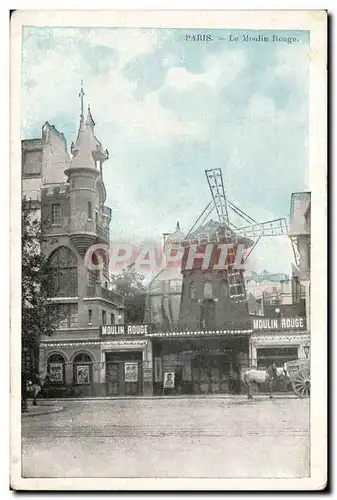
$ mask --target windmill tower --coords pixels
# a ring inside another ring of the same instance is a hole
[[[237,263],[239,249],[243,249],[242,255],[238,257],[243,265],[263,235],[268,236],[287,235],[287,225],[285,219],[280,219],[259,223],[227,199],[225,193],[221,168],[205,171],[212,199],[195,222],[190,230],[181,242],[184,250],[181,269],[183,276],[183,283],[180,308],[179,323],[182,328],[215,330],[225,327],[232,328],[245,327],[249,322],[248,305],[243,275],[244,270],[238,268]],[[228,253],[226,261],[227,268],[219,268],[220,252],[219,244],[231,245],[232,249]],[[242,223],[238,226],[233,223],[230,213],[235,215]],[[216,211],[217,220],[209,219],[213,211]],[[191,253],[196,257],[191,259]]]

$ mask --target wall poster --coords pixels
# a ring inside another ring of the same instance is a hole
[[[76,383],[80,385],[87,384],[91,383],[90,382],[90,369],[89,365],[77,365],[76,368]]]
[[[174,388],[175,382],[174,377],[175,379],[175,373],[173,372],[165,372],[164,375],[164,388]]]
[[[125,363],[125,382],[138,382],[138,362],[131,362],[129,363]]]
[[[51,382],[57,382],[62,383],[63,381],[63,364],[61,363],[50,363],[49,366],[49,377]]]

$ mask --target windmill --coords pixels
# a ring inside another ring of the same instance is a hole
[[[210,241],[224,242],[224,236],[226,241],[235,245],[239,243],[244,243],[246,251],[243,257],[244,264],[262,237],[269,236],[273,236],[288,235],[287,223],[285,217],[263,222],[258,222],[226,198],[223,180],[222,171],[219,167],[215,169],[205,170],[206,176],[212,199],[207,205],[192,226],[184,238],[182,244],[186,247],[196,243],[201,244]],[[243,288],[238,294],[238,286],[237,277],[243,273],[232,268],[234,267],[229,265],[227,273],[230,298],[236,302],[246,300],[246,294]],[[219,221],[210,220],[210,216],[215,210]],[[240,224],[233,224],[234,214]]]

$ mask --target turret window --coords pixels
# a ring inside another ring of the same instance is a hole
[[[56,306],[59,318],[58,328],[62,329],[76,327],[78,324],[78,304],[59,304]]]
[[[52,296],[73,297],[78,295],[78,280],[77,259],[73,252],[68,247],[61,246],[53,252],[50,258],[50,264],[52,272],[53,285]]]
[[[102,325],[106,325],[106,311],[104,310],[102,310]]]
[[[88,219],[91,220],[92,220],[92,204],[89,200],[88,205]]]
[[[61,219],[61,205],[59,204],[53,204],[52,207],[52,222],[53,224],[57,224],[60,223]]]

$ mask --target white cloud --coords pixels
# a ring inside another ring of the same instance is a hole
[[[242,51],[232,51],[226,50],[216,55],[206,56],[202,62],[204,73],[192,73],[183,67],[171,67],[167,73],[165,82],[163,88],[167,87],[171,87],[180,91],[186,91],[198,85],[203,85],[211,88],[215,90],[219,89],[231,84],[237,77],[239,73],[243,70],[246,62],[246,54]]]
[[[276,53],[277,63],[274,70],[274,76],[276,79],[280,77],[284,79],[291,78],[291,80],[295,80],[302,88],[304,92],[307,87],[308,79],[308,64],[305,63],[309,60],[309,53],[310,51],[309,44],[293,44],[285,46],[283,45],[279,47]]]

